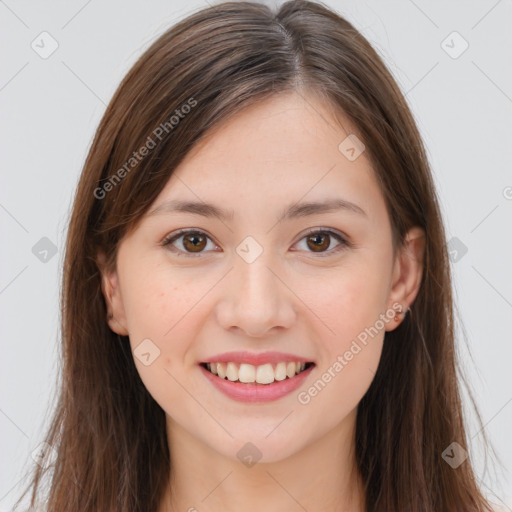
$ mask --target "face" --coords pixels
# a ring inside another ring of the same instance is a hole
[[[113,317],[109,326],[120,334],[128,334],[136,366],[145,387],[167,414],[168,428],[185,432],[199,444],[233,460],[247,441],[258,447],[262,462],[279,461],[315,443],[334,429],[353,424],[358,403],[370,386],[379,362],[385,332],[396,328],[404,316],[394,317],[399,304],[406,310],[416,295],[421,277],[421,257],[413,258],[421,233],[413,229],[408,235],[409,252],[393,254],[391,225],[383,198],[364,150],[356,159],[347,157],[342,143],[353,130],[348,120],[342,117],[344,129],[332,118],[328,107],[314,99],[294,93],[278,96],[242,111],[217,128],[180,164],[137,228],[120,242],[116,271],[103,272],[103,290]],[[173,210],[170,202],[198,202],[203,207],[190,211]],[[233,382],[269,377],[269,369],[277,371],[272,384]],[[337,202],[333,209],[298,208],[305,203]],[[230,361],[236,364],[215,365],[216,377],[200,363]],[[205,203],[213,205],[226,216],[206,215]],[[290,363],[297,361],[310,362],[300,374]],[[233,351],[246,353],[239,356],[222,354]],[[221,383],[222,368],[229,374]]]

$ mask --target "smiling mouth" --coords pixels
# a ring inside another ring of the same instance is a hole
[[[258,385],[267,385],[282,381],[291,379],[315,365],[313,362],[304,363],[298,362],[282,362],[275,364],[268,363],[256,366],[244,363],[230,363],[199,363],[202,367],[212,374],[224,380],[228,380],[235,383]]]

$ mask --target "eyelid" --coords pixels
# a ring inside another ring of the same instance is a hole
[[[339,253],[345,248],[352,248],[353,244],[345,234],[333,228],[314,227],[307,230],[299,235],[301,237],[292,245],[295,245],[305,238],[314,234],[327,234],[336,239],[340,243],[336,248],[323,252],[316,253],[312,251],[309,253],[321,257],[327,257]],[[210,251],[194,253],[185,252],[172,246],[172,243],[186,234],[199,234],[205,236],[218,246],[213,237],[203,229],[197,228],[182,228],[165,236],[160,245],[167,248],[176,255],[195,258],[208,253]]]

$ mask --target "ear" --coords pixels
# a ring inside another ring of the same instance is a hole
[[[402,307],[401,311],[405,313],[414,301],[419,291],[422,281],[425,252],[426,238],[424,230],[417,225],[408,231],[405,238],[404,245],[397,255],[395,262],[393,271],[392,286],[389,299],[391,304],[399,303]],[[392,320],[388,324],[386,331],[392,331],[398,326],[404,317],[400,315],[398,319]]]
[[[119,286],[117,271],[116,269],[110,270],[107,269],[105,255],[100,252],[97,257],[97,262],[101,277],[101,288],[107,307],[107,322],[111,330],[118,334],[126,336],[128,334],[126,318],[121,293]]]

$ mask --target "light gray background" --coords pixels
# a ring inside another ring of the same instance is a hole
[[[19,491],[18,484],[33,452],[41,441],[42,431],[58,370],[59,294],[63,248],[73,193],[88,149],[106,105],[126,72],[149,44],[169,26],[207,2],[165,1],[32,1],[0,0],[1,71],[0,76],[1,140],[0,165],[1,172],[0,205],[2,256],[0,271],[1,341],[0,450],[0,511],[10,510]],[[474,461],[485,492],[506,510],[512,511],[512,398],[510,321],[512,317],[511,229],[512,211],[512,0],[452,1],[401,0],[383,1],[330,0],[326,2],[360,29],[384,58],[408,99],[426,144],[439,192],[451,249],[458,247],[452,262],[457,303],[464,328],[457,326],[460,352],[487,431],[503,466],[488,466],[482,456],[479,431],[472,411],[467,409]],[[45,236],[55,244],[58,252],[44,263],[31,249]],[[50,49],[50,38],[39,35],[46,30],[58,43],[57,51],[44,60],[30,44]],[[458,58],[452,58],[464,42],[451,32],[456,31],[470,46]]]

